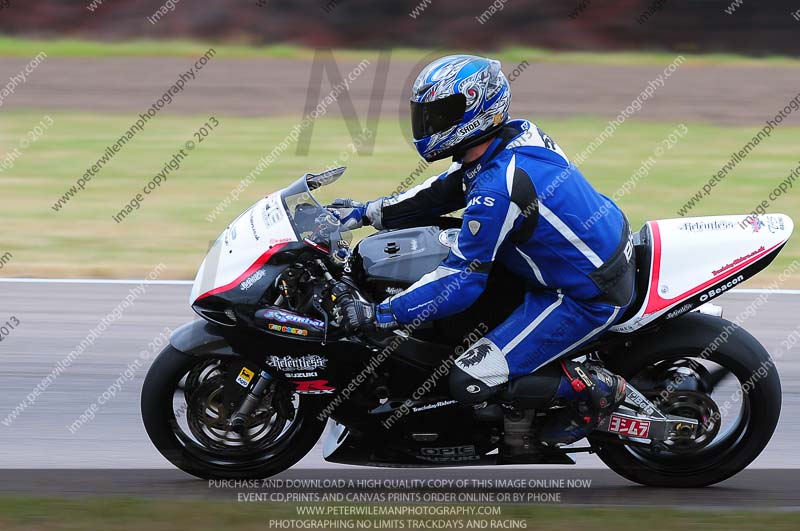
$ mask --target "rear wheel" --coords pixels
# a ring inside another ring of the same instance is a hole
[[[150,369],[143,385],[141,407],[144,424],[150,439],[162,455],[179,468],[195,476],[206,479],[230,478],[245,479],[269,477],[291,467],[311,450],[321,435],[326,421],[317,418],[321,411],[319,400],[314,397],[300,396],[289,390],[276,386],[255,409],[241,429],[231,430],[227,420],[232,413],[223,398],[225,382],[231,362],[225,359],[193,357],[168,346],[157,358]]]
[[[749,465],[767,445],[777,425],[781,404],[781,388],[776,368],[765,349],[749,334],[741,328],[724,328],[728,321],[708,316],[687,316],[665,327],[654,337],[634,343],[624,359],[613,359],[607,363],[608,368],[623,376],[636,388],[657,404],[662,413],[696,419],[699,423],[699,431],[695,438],[676,439],[657,446],[636,446],[604,441],[599,442],[599,437],[589,437],[598,448],[598,456],[613,470],[627,479],[644,485],[664,487],[702,487],[728,479]]]

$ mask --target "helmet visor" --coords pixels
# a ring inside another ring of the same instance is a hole
[[[464,116],[466,109],[466,97],[462,94],[454,94],[447,97],[429,102],[419,103],[412,101],[411,106],[412,130],[414,139],[418,140],[436,133],[440,133],[449,129],[460,122]]]

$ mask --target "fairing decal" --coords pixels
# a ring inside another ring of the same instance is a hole
[[[245,211],[230,224],[209,251],[198,271],[192,290],[190,302],[192,304],[201,299],[233,289],[259,270],[272,256],[289,243],[297,242],[297,236],[281,199],[281,192],[276,192],[262,199]]]
[[[613,332],[630,333],[654,321],[677,306],[686,303],[684,308],[668,318],[680,315],[742,283],[768,264],[786,243],[793,232],[793,222],[788,216],[781,214],[766,214],[745,223],[745,216],[717,216],[660,220],[647,222],[652,237],[650,277],[647,283],[647,292],[642,305],[631,319],[610,328]]]

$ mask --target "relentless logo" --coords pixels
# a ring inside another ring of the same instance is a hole
[[[707,221],[687,222],[680,226],[680,230],[691,232],[715,231],[726,230],[737,228],[738,224],[731,221],[725,221],[715,220],[713,221]]]
[[[240,290],[245,291],[252,287],[258,281],[265,276],[266,272],[262,269],[260,269],[240,284]]]
[[[479,221],[475,220],[469,220],[467,225],[470,232],[473,236],[477,235],[481,227],[481,223]]]
[[[486,343],[481,343],[472,347],[459,358],[458,358],[457,362],[460,366],[469,367],[476,365],[482,361],[492,350],[492,346]]]
[[[267,363],[271,366],[284,372],[305,371],[312,371],[318,369],[324,369],[327,364],[327,358],[317,355],[306,355],[298,357],[287,356],[278,356],[272,355],[267,358]]]

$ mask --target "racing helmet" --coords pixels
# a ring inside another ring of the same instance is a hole
[[[411,108],[412,132],[416,149],[428,163],[451,156],[458,158],[470,147],[477,145],[494,136],[509,119],[508,111],[511,99],[511,91],[509,83],[501,70],[500,61],[472,55],[453,55],[440,58],[426,66],[417,77],[412,87]]]

